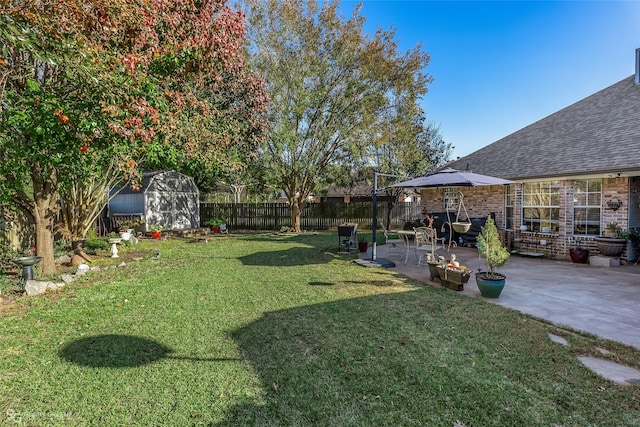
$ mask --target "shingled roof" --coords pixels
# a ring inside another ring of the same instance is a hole
[[[633,75],[501,139],[469,155],[447,164],[447,167],[514,180],[605,174],[640,171],[640,85],[634,85]]]

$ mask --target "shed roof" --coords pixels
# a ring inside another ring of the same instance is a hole
[[[157,170],[159,171],[144,172],[141,186],[139,190],[134,190],[131,186],[127,185],[119,191],[119,194],[129,194],[144,193],[149,190],[154,191],[191,192],[197,193],[198,191],[196,184],[191,177],[172,170]],[[158,179],[169,182],[165,185],[156,179]],[[175,184],[180,181],[179,185]]]
[[[633,75],[538,121],[481,149],[448,164],[447,167],[514,180],[617,173],[640,171],[640,85],[635,85]]]

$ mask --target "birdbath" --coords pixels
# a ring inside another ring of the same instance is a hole
[[[14,258],[11,261],[23,267],[23,279],[25,283],[29,280],[33,280],[33,271],[32,266],[36,264],[41,261],[42,257],[36,256],[27,256]]]
[[[111,250],[112,254],[111,258],[119,258],[118,253],[117,244],[118,244],[123,240],[120,238],[110,238],[109,240],[108,238],[108,243],[112,245],[112,246]]]

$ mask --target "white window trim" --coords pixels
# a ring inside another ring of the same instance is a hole
[[[600,179],[600,203],[597,205],[576,205],[572,197],[571,203],[572,207],[571,208],[572,219],[571,228],[571,235],[577,237],[588,237],[599,236],[601,233],[591,234],[575,234],[575,211],[576,207],[581,208],[588,209],[592,209],[597,208],[600,212],[599,217],[597,222],[599,227],[599,231],[602,232],[602,214],[603,210],[602,205],[603,196],[602,179]],[[575,183],[579,181],[592,181],[595,179],[588,179],[574,180],[573,185],[573,193],[575,197]],[[587,191],[587,193],[597,193],[592,191]]]
[[[557,209],[559,215],[561,212],[560,192],[561,186],[559,181],[551,180],[552,181],[546,180],[544,181],[534,181],[526,183],[523,185],[521,197],[521,226],[526,224],[525,209]],[[538,191],[544,188],[552,188],[556,187],[558,190],[558,205],[525,205],[525,198],[527,194],[526,189],[527,184],[534,184],[538,187]],[[545,222],[560,227],[560,220],[546,219],[540,219],[535,221],[528,221],[531,223],[537,222],[541,230],[543,222]]]

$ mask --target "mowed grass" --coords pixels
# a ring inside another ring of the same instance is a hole
[[[610,359],[640,368],[640,353],[628,347],[565,330],[505,308],[411,280],[387,270],[362,268],[352,262],[353,256],[337,255],[337,237],[331,233],[299,235],[255,235],[221,236],[206,243],[171,239],[159,242],[144,241],[137,248],[146,258],[125,267],[95,272],[55,293],[42,297],[18,299],[18,307],[0,312],[0,425],[50,426],[445,426],[640,426],[640,385],[618,386],[594,374],[576,361],[575,354],[599,354],[595,347],[611,350]],[[564,336],[572,344],[566,347],[549,341],[548,332]],[[153,260],[157,248],[161,257]]]

